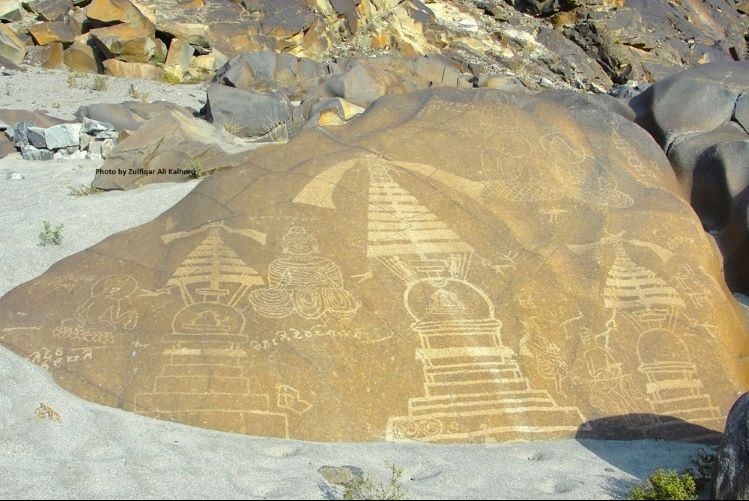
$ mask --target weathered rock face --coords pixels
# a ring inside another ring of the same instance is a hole
[[[31,26],[28,30],[38,45],[47,45],[56,42],[69,43],[73,43],[75,35],[66,23],[62,22],[44,22]]]
[[[716,236],[724,256],[726,277],[733,291],[749,292],[749,267],[745,266],[749,258],[749,224],[747,220],[747,204],[749,200],[749,137],[743,103],[749,95],[749,62],[733,62],[702,65],[662,80],[631,100],[631,105],[637,113],[637,122],[649,131],[667,152],[676,172],[683,191],[700,217],[705,228]]]
[[[214,127],[181,111],[169,111],[157,115],[140,127],[113,150],[102,167],[104,173],[97,174],[92,184],[96,188],[108,190],[131,188],[154,182],[176,181],[194,178],[225,168],[237,165],[242,161],[243,155],[232,155],[221,148],[221,142]]]
[[[191,111],[166,101],[145,102],[137,101],[128,101],[117,104],[111,103],[99,103],[86,106],[80,107],[76,114],[79,119],[84,119],[84,117],[112,124],[115,129],[119,131],[133,131],[137,129],[149,120],[161,113],[176,111],[188,112]]]
[[[10,28],[3,24],[0,24],[0,55],[15,64],[20,64],[24,59],[26,52],[26,48],[24,44],[14,32]]]
[[[151,13],[144,9],[140,3],[129,0],[93,0],[87,8],[86,15],[90,19],[103,24],[108,24],[120,22],[139,27],[149,30],[153,30],[154,26]]]
[[[102,63],[107,73],[115,77],[130,78],[137,78],[156,79],[160,78],[163,73],[163,69],[155,65],[144,63],[134,63],[121,61],[114,59],[108,59]]]
[[[621,83],[629,79],[650,81],[659,80],[686,67],[717,61],[729,61],[743,59],[747,47],[744,37],[746,30],[746,16],[737,11],[735,2],[720,0],[712,0],[707,3],[690,0],[682,2],[665,2],[654,0],[633,0],[604,2],[594,1],[571,2],[576,4],[564,14],[569,22],[560,19],[565,35],[583,48],[600,63],[615,82]]]
[[[98,28],[90,31],[90,33],[98,43],[108,58],[118,57],[125,61],[133,63],[145,63],[154,59],[157,55],[157,43],[151,31],[126,24],[119,24],[110,27]]]
[[[281,124],[285,124],[291,121],[291,105],[286,97],[282,95],[257,93],[253,91],[234,88],[221,85],[213,84],[207,90],[207,100],[204,112],[208,120],[228,129],[232,129],[234,134],[241,137],[252,137],[263,136],[275,129]]]
[[[721,277],[718,258],[689,205],[678,195],[678,184],[660,147],[643,131],[621,116],[582,102],[568,110],[563,94],[524,95],[485,90],[434,89],[381,99],[345,128],[305,131],[285,145],[259,149],[243,165],[212,176],[183,201],[151,223],[117,235],[58,264],[40,278],[12,291],[0,301],[0,343],[50,370],[60,385],[88,399],[149,416],[234,432],[327,441],[410,440],[445,442],[535,439],[566,436],[703,438],[723,429],[725,412],[748,382],[746,329]]]
[[[210,121],[220,123],[235,123],[241,128],[243,136],[263,136],[279,123],[295,132],[305,126],[340,125],[359,113],[379,98],[388,94],[398,94],[431,87],[473,87],[473,75],[462,73],[439,56],[411,58],[385,55],[371,58],[355,57],[325,64],[306,58],[299,58],[286,54],[276,54],[270,51],[243,53],[234,57],[221,67],[213,78],[215,84],[209,87],[204,115]],[[487,87],[491,81],[487,78],[480,82],[480,87]],[[338,110],[326,116],[321,112],[334,109]],[[292,110],[290,101],[300,101]]]
[[[93,47],[90,43],[75,42],[64,51],[63,57],[66,67],[71,71],[75,71],[91,73],[98,73],[103,67],[98,60]]]
[[[713,499],[722,500],[742,500],[749,499],[749,394],[744,394],[739,398],[731,409],[726,424],[725,433],[717,453],[717,467],[716,476],[713,486]]]

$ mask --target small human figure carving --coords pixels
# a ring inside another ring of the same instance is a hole
[[[75,311],[73,317],[65,320],[53,332],[54,337],[106,343],[114,342],[112,333],[122,330],[129,331],[135,328],[138,318],[138,314],[129,296],[138,289],[138,285],[134,278],[128,275],[118,274],[104,277],[97,281],[92,288],[91,297]]]

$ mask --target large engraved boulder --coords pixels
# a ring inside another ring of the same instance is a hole
[[[728,408],[747,384],[747,333],[722,278],[719,260],[696,215],[678,194],[678,184],[664,154],[648,134],[619,115],[582,101],[568,109],[565,94],[526,95],[487,90],[434,89],[379,99],[365,114],[339,129],[305,131],[286,144],[256,150],[244,164],[206,179],[184,200],[149,224],[114,236],[53,266],[46,274],[0,299],[0,343],[49,370],[61,386],[87,399],[143,415],[232,432],[325,441],[416,440],[434,442],[505,441],[579,436],[707,439],[722,431]]]

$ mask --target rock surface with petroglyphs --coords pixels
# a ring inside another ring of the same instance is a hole
[[[434,89],[378,99],[366,113],[341,129],[304,131],[288,143],[254,151],[245,164],[206,179],[188,197],[151,223],[112,237],[53,266],[46,274],[0,299],[0,343],[50,371],[60,386],[93,401],[152,417],[233,432],[324,441],[401,441],[456,442],[521,440],[579,436],[618,437],[706,438],[723,429],[727,409],[747,384],[745,328],[721,276],[719,261],[696,216],[678,193],[679,186],[663,153],[649,135],[618,114],[582,102],[568,109],[566,94],[517,94],[488,90]]]

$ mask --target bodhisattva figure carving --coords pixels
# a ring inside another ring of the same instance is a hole
[[[318,319],[327,314],[336,318],[352,318],[361,306],[360,300],[344,287],[343,275],[338,265],[332,261],[318,255],[318,245],[316,239],[301,227],[292,227],[283,238],[283,252],[286,256],[273,260],[268,269],[268,288],[254,290],[247,297],[258,315],[273,318],[285,318],[295,313],[306,319]]]

